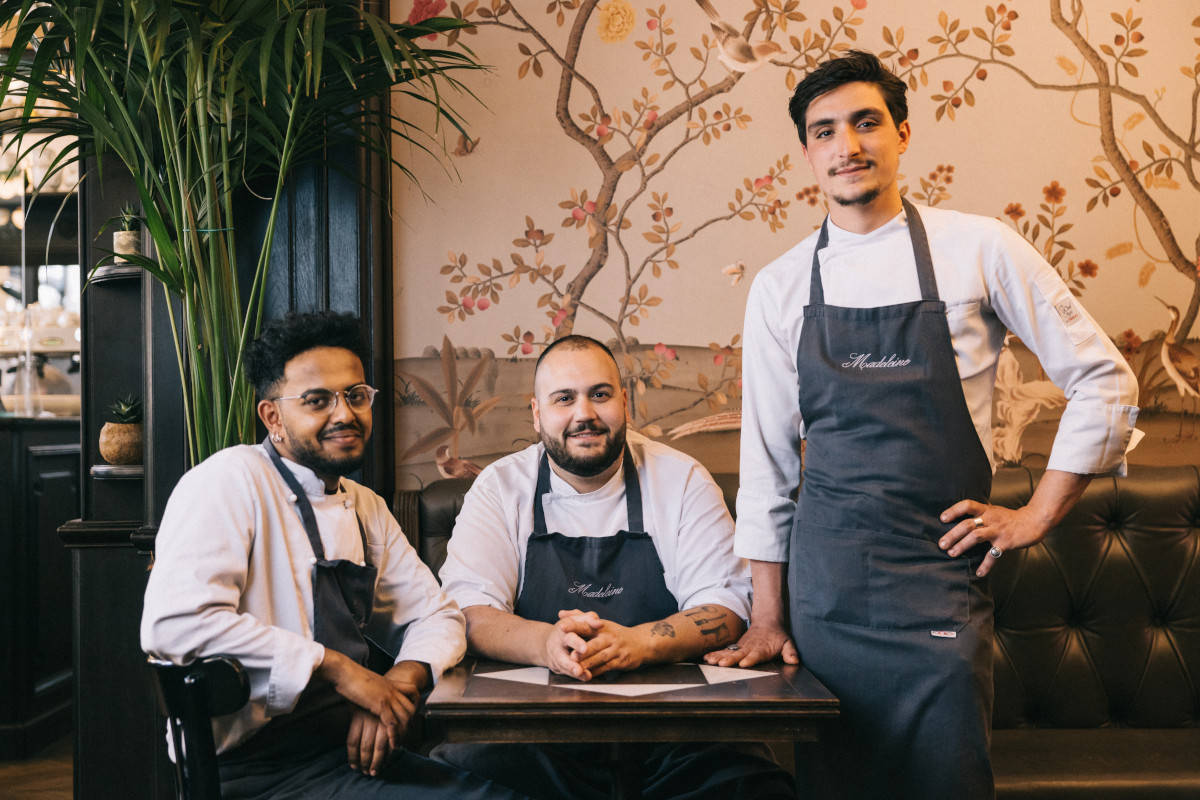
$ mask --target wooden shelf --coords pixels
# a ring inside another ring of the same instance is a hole
[[[141,480],[144,476],[144,465],[116,465],[102,464],[91,466],[89,475],[98,480]]]
[[[116,280],[126,280],[134,278],[141,278],[142,268],[132,264],[113,264],[97,267],[88,278],[88,283],[98,283]]]

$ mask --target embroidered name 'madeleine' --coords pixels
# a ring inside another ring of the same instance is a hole
[[[567,590],[569,594],[578,594],[584,597],[601,599],[616,595],[623,594],[623,587],[614,587],[610,583],[602,589],[591,590],[592,583],[586,584],[576,581],[573,586]]]
[[[903,367],[911,364],[912,359],[899,359],[895,353],[886,358],[875,361],[870,361],[872,354],[868,353],[861,354],[851,353],[850,356],[851,360],[847,362],[843,362],[841,366],[844,368],[871,369],[878,368],[890,368]]]

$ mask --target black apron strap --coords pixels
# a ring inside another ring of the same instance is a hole
[[[906,198],[902,198],[902,203],[905,213],[917,268],[918,278],[923,301],[936,301],[940,300],[926,232],[920,216],[912,205]]]
[[[309,539],[314,555],[318,559],[325,559],[325,554],[319,533],[319,529],[315,517],[315,513],[303,487],[293,473],[283,463],[281,458],[269,437],[263,440],[263,445],[273,464],[296,498],[296,502],[306,534]]]

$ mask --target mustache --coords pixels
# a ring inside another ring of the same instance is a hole
[[[605,433],[609,431],[608,427],[585,421],[571,430],[564,431],[564,437],[586,432],[593,433]]]
[[[322,431],[319,438],[323,439],[347,431],[351,431],[363,435],[363,430],[356,421],[355,423],[340,423],[332,427]]]
[[[830,168],[827,174],[832,177],[842,170],[853,167],[875,167],[875,162],[871,159],[862,159],[864,160],[848,161]]]

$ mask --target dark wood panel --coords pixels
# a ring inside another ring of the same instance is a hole
[[[66,538],[74,542],[71,548],[74,589],[76,695],[85,701],[77,705],[75,798],[79,800],[145,800],[173,798],[173,784],[165,749],[164,724],[155,707],[147,669],[139,641],[139,629],[149,558],[128,542],[133,530],[112,525],[96,526],[79,523],[68,527]]]
[[[79,426],[77,420],[24,420],[0,419],[0,456],[6,468],[0,491],[0,641],[4,642],[0,664],[0,758],[22,758],[69,733],[71,722],[71,629],[69,560],[55,534],[58,525],[79,514]]]

